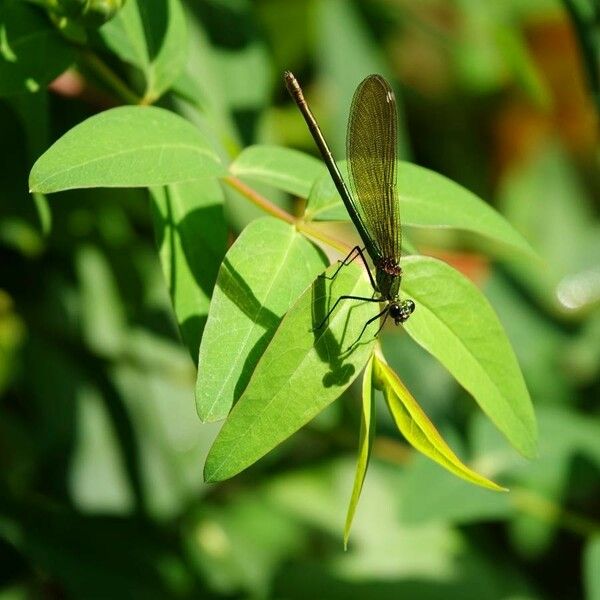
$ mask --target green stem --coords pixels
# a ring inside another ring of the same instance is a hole
[[[296,223],[297,230],[307,235],[328,245],[344,255],[348,254],[351,248],[348,244],[331,236],[327,233],[319,229],[312,226],[308,223],[299,219]]]
[[[228,176],[223,179],[228,185],[243,195],[247,199],[267,213],[288,223],[292,224],[296,221],[290,214],[268,200],[263,196],[254,190],[239,179],[233,176]]]
[[[306,222],[295,218],[291,215],[270,201],[240,180],[233,176],[228,176],[223,179],[228,185],[237,191],[265,212],[290,224],[294,224],[297,230],[326,244],[344,254],[347,254],[350,248],[347,244],[310,225]]]
[[[140,104],[140,99],[121,79],[111,68],[94,53],[88,50],[83,50],[81,54],[87,64],[98,77],[116,93],[118,94],[123,101],[129,104]]]
[[[567,510],[550,500],[530,490],[523,488],[513,489],[511,496],[514,503],[517,508],[524,513],[546,522],[560,526],[562,528],[584,537],[588,537],[600,533],[600,523],[586,517]]]

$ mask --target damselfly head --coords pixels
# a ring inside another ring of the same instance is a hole
[[[413,301],[409,299],[398,302],[394,302],[390,303],[389,310],[389,315],[393,318],[396,325],[399,325],[405,322],[414,311],[415,309],[415,305]]]

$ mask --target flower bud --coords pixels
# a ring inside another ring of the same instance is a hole
[[[75,24],[90,28],[97,28],[115,16],[125,3],[125,0],[53,0],[50,9],[54,17],[68,20]]]

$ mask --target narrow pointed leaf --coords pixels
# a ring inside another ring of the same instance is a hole
[[[516,449],[526,457],[536,456],[537,435],[535,417],[529,394],[516,358],[500,322],[489,302],[476,286],[457,271],[441,261],[429,257],[411,256],[403,261],[403,292],[416,302],[416,310],[404,326],[413,339],[441,362],[455,378],[475,399],[483,410]]]
[[[334,281],[319,277],[302,295],[285,316],[258,364],[245,391],[231,412],[208,455],[204,471],[205,481],[219,481],[233,476],[252,464],[304,425],[338,397],[355,379],[366,364],[374,344],[373,329],[367,331],[361,343],[352,345],[356,341],[365,322],[376,314],[379,304],[347,300],[340,303],[330,319],[327,327],[314,330],[340,293],[371,297],[372,289],[363,270],[353,264],[341,270]],[[326,273],[331,276],[337,267],[333,265]]]
[[[35,163],[30,174],[29,186],[32,192],[48,193],[77,188],[106,187],[150,187],[220,176],[224,172],[219,157],[197,128],[181,117],[164,109],[152,107],[118,107],[91,117],[70,130],[51,146]]]
[[[493,241],[507,250],[518,252],[520,256],[537,259],[537,256],[528,243],[501,215],[473,193],[451,180],[438,173],[411,163],[399,161],[397,166],[398,190],[401,220],[404,225],[432,228],[450,228],[472,232]],[[305,218],[315,220],[336,220],[348,218],[340,198],[328,174],[324,174],[315,183],[309,196]],[[339,163],[343,174],[347,173],[346,163]]]
[[[307,198],[313,184],[324,172],[324,166],[318,159],[298,151],[275,146],[255,145],[247,148],[237,157],[230,167],[230,173],[237,177],[273,186],[296,196]]]
[[[203,421],[213,421],[225,418],[243,391],[256,365],[274,334],[284,314],[327,264],[325,255],[293,227],[279,220],[268,217],[254,221],[246,227],[228,252],[220,269],[205,331],[200,348],[196,392],[197,412]]]
[[[397,375],[387,364],[380,354],[376,353],[374,359],[374,386],[382,391],[391,414],[399,430],[405,438],[415,449],[436,462],[455,475],[473,484],[496,491],[508,491],[475,472],[468,467],[464,465],[443,439],[440,434]]]
[[[363,376],[361,418],[359,445],[356,470],[352,493],[347,513],[344,530],[344,548],[347,548],[351,527],[362,489],[368,467],[375,431],[375,409],[372,385],[373,357],[371,357],[367,365]]]

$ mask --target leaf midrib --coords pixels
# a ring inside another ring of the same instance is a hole
[[[289,181],[297,184],[297,187],[304,187],[302,178],[293,176],[288,174],[266,169],[267,168],[259,168],[253,167],[252,169],[235,167],[237,166],[233,162],[231,170],[232,175],[243,178],[244,177],[248,178],[264,176],[268,176],[271,180],[284,181]]]
[[[71,166],[68,168],[60,171],[56,171],[46,177],[31,187],[31,191],[37,191],[49,181],[77,169],[97,163],[105,160],[109,160],[119,156],[138,153],[142,150],[161,150],[161,153],[168,149],[174,150],[179,149],[189,150],[199,154],[209,156],[218,163],[216,156],[208,149],[194,145],[178,143],[162,143],[158,144],[151,144],[141,147],[127,149],[99,156]]]
[[[529,430],[522,418],[512,407],[508,402],[505,396],[501,393],[500,389],[494,380],[490,378],[486,371],[480,364],[476,357],[468,347],[464,343],[461,337],[456,334],[449,324],[445,321],[425,302],[418,295],[411,291],[411,295],[419,301],[419,308],[423,307],[441,323],[452,335],[458,341],[460,346],[465,350],[467,354],[475,364],[476,368],[481,372],[504,401],[506,405],[526,432]],[[489,412],[489,408],[486,408],[478,402],[484,412],[495,422],[495,420]]]
[[[248,330],[242,344],[240,346],[240,350],[244,348],[251,334],[258,326],[257,321],[263,310],[272,290],[276,280],[278,279],[287,259],[290,251],[295,241],[295,232],[292,230],[289,244],[275,274],[272,278],[269,286],[264,295],[263,303],[261,303],[252,320],[252,325]],[[207,420],[212,416],[214,407],[216,406],[223,390],[231,378],[234,370],[235,369],[231,368],[219,390],[207,414]],[[242,353],[239,351],[232,362],[232,367],[236,365]]]

